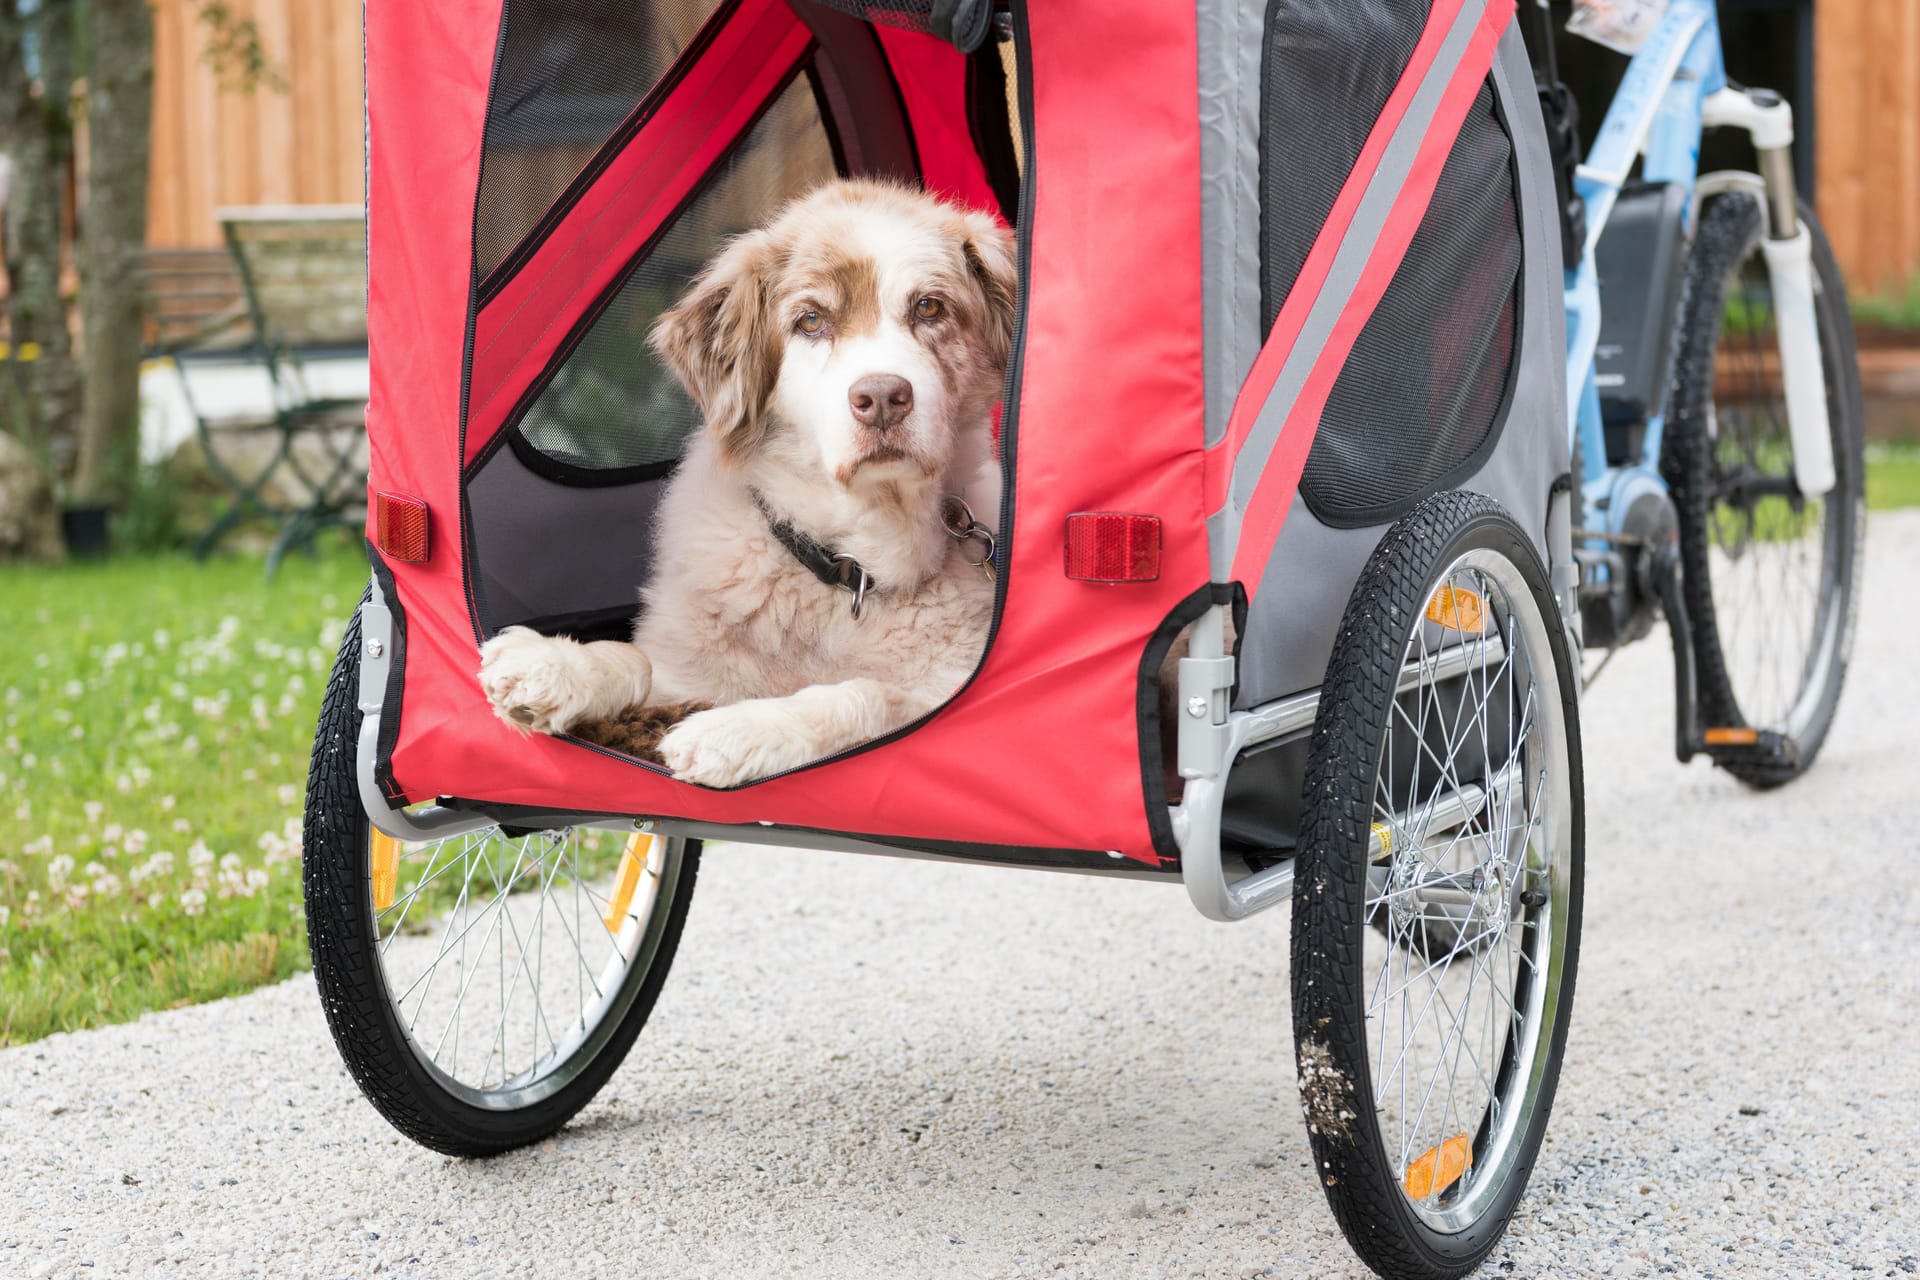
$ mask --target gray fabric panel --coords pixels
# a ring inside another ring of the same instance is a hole
[[[483,623],[489,631],[532,620],[636,607],[639,589],[650,573],[654,515],[665,480],[604,487],[575,487],[552,481],[528,469],[511,448],[501,447],[466,486],[474,547],[471,566],[480,591]]]
[[[1239,516],[1260,479],[1286,417],[1372,255],[1377,239],[1404,183],[1437,108],[1485,10],[1485,0],[1464,5],[1401,122],[1388,143],[1332,265],[1279,376],[1233,464],[1226,512],[1229,523],[1209,519],[1210,531],[1224,535],[1212,539],[1214,577],[1225,580],[1239,533]]]
[[[1205,397],[1205,443],[1210,447],[1223,436],[1233,401],[1261,345],[1259,277],[1259,117],[1265,0],[1197,0]]]
[[[1549,486],[1567,469],[1569,452],[1564,399],[1565,362],[1564,309],[1558,223],[1552,172],[1529,63],[1517,27],[1509,27],[1499,47],[1492,78],[1514,141],[1524,250],[1520,341],[1511,407],[1499,440],[1482,469],[1461,486],[1498,499],[1531,535],[1545,560]],[[1250,612],[1241,651],[1239,706],[1249,706],[1320,685],[1352,586],[1386,528],[1335,529],[1322,525],[1297,494]]]

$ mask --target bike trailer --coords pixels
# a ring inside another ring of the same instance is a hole
[[[443,1151],[495,1151],[553,1130],[606,1079],[645,1017],[673,948],[701,836],[893,852],[1180,880],[1204,913],[1234,919],[1293,895],[1296,1029],[1310,1134],[1343,1227],[1377,1268],[1454,1275],[1491,1248],[1526,1180],[1557,1074],[1579,920],[1580,792],[1571,590],[1561,207],[1527,47],[1507,0],[441,0],[367,7],[371,590],[343,652],[317,748],[307,834],[316,967],[336,1036],[368,1093],[403,1130]],[[510,624],[599,639],[628,633],[652,554],[653,509],[698,416],[644,337],[723,241],[835,174],[888,176],[1001,216],[1018,235],[1019,321],[1000,428],[1005,478],[993,632],[975,677],[926,721],[817,765],[730,790],[708,790],[584,741],[517,734],[493,717],[476,679],[478,645]],[[571,1025],[534,1031],[525,1063],[487,1035],[435,1045],[418,1028],[434,982],[362,979],[357,939],[384,938],[451,865],[448,920],[472,912],[479,879],[535,875],[534,889],[459,927],[459,953],[501,937],[500,1026],[552,882],[585,881],[606,921],[608,960]],[[1484,1030],[1400,1010],[1399,1058],[1452,1063],[1460,1088],[1385,1063],[1353,964],[1386,940],[1389,987],[1459,968],[1506,973]],[[620,827],[609,863],[555,868],[550,850]],[[487,839],[521,850],[481,875],[442,859]],[[1162,665],[1171,675],[1174,728],[1162,725]],[[1473,1103],[1461,1052],[1481,1066]]]
[[[483,1],[371,6],[368,16],[371,540],[392,630],[373,771],[387,804],[444,796],[555,811],[641,814],[844,832],[1018,860],[1177,868],[1181,846],[1164,792],[1153,680],[1168,643],[1212,601],[1244,609],[1234,703],[1247,708],[1320,685],[1347,594],[1386,527],[1436,490],[1475,489],[1504,505],[1544,557],[1549,493],[1566,472],[1559,227],[1534,86],[1509,0],[1378,3],[1039,3],[1015,7],[1009,36],[966,55],[928,31],[930,3]],[[576,741],[520,737],[492,717],[476,681],[476,644],[505,627],[622,633],[647,574],[654,503],[696,416],[643,337],[721,240],[836,172],[893,175],[1004,216],[1017,230],[1024,292],[1002,431],[1008,488],[996,626],[977,677],[924,725],[818,766],[728,792],[707,791]],[[1072,574],[1080,538],[1112,536],[1139,553],[1117,583]]]

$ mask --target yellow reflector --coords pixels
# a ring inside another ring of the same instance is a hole
[[[376,911],[384,911],[392,905],[397,889],[397,868],[401,846],[399,841],[376,829],[371,834],[370,861],[371,889]]]
[[[1757,729],[1746,727],[1713,727],[1706,730],[1704,736],[1705,743],[1710,746],[1721,745],[1752,745],[1757,741],[1758,733]]]
[[[1429,621],[1445,628],[1469,634],[1481,634],[1484,624],[1484,605],[1481,595],[1468,589],[1443,584],[1430,598],[1425,612]]]
[[[604,922],[610,932],[618,933],[623,924],[650,853],[653,837],[645,833],[636,832],[629,840],[622,855],[612,901]]]
[[[1408,1195],[1417,1200],[1424,1199],[1445,1190],[1460,1178],[1472,1162],[1471,1141],[1467,1135],[1461,1134],[1448,1139],[1438,1146],[1429,1150],[1408,1165],[1403,1184]]]

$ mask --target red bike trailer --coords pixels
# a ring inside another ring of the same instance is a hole
[[[1372,751],[1429,638],[1453,708],[1477,642],[1489,685],[1523,670],[1560,717],[1534,748],[1526,707],[1500,722],[1525,743],[1422,811],[1461,823],[1552,791],[1570,848],[1533,888],[1427,879],[1422,901],[1498,902],[1524,945],[1571,947],[1578,920],[1578,750],[1563,602],[1569,589],[1561,219],[1531,67],[1510,0],[1019,0],[994,12],[954,0],[377,0],[366,7],[372,587],[335,679],[358,707],[322,722],[308,853],[504,824],[509,833],[625,815],[666,836],[724,836],[1182,879],[1203,912],[1231,920],[1282,899],[1333,791],[1334,685],[1361,717],[1358,648],[1388,671]],[[829,761],[727,791],[690,786],[652,765],[570,738],[521,737],[495,719],[476,681],[478,645],[509,624],[597,637],[625,633],[647,571],[654,505],[697,415],[644,344],[644,332],[724,239],[834,174],[889,176],[1003,217],[1017,233],[1022,287],[1001,435],[1006,484],[994,628],[976,677],[926,721]],[[1434,1259],[1490,1248],[1524,1182],[1545,1106],[1522,1108],[1524,1158],[1466,1211],[1413,1196],[1393,1212],[1444,1238]],[[1068,576],[1073,516],[1108,512],[1120,534],[1117,583]],[[1184,628],[1193,650],[1180,666],[1178,758],[1163,761],[1157,674]],[[483,1151],[526,1139],[403,1119],[395,1122],[441,1150]],[[1307,1097],[1318,1151],[1332,1161],[1352,1113],[1324,1086]],[[1435,1202],[1494,1176],[1432,1173],[1455,1159],[1450,1137],[1424,1154]],[[1356,828],[1362,889],[1398,830],[1363,818]],[[321,986],[351,1064],[349,983],[326,961]],[[1555,970],[1539,1063],[1557,1064],[1564,991]],[[1419,578],[1405,607],[1360,606],[1399,587],[1396,565]],[[347,768],[368,817],[332,810]],[[940,36],[972,21],[986,43],[967,52]],[[328,885],[356,912],[364,868]],[[1504,1153],[1497,1124],[1475,1151]]]

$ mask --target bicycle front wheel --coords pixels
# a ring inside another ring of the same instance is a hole
[[[1722,755],[1721,765],[1756,788],[1781,785],[1809,768],[1830,728],[1847,670],[1865,526],[1862,401],[1855,343],[1843,282],[1828,242],[1808,208],[1799,213],[1813,240],[1815,299],[1836,481],[1827,494],[1808,498],[1797,487],[1763,242],[1765,227],[1761,206],[1751,195],[1730,193],[1706,206],[1689,260],[1689,279],[1672,407],[1663,447],[1663,468],[1675,501],[1702,725],[1724,731],[1763,730],[1784,736],[1792,747],[1763,759]]]

